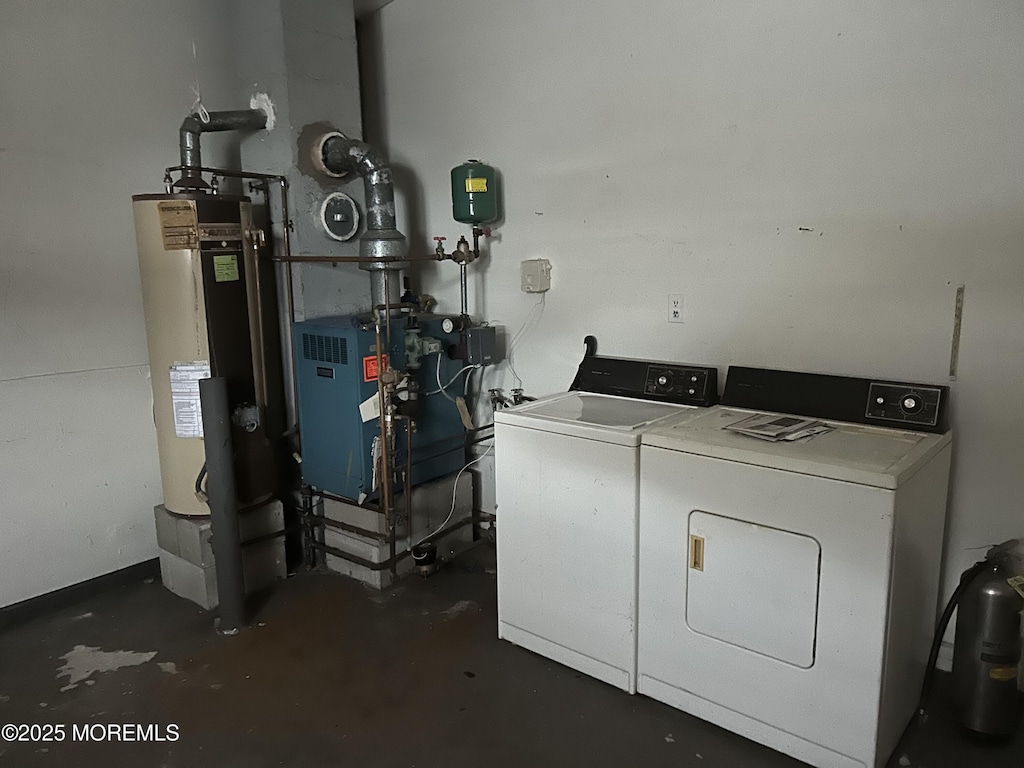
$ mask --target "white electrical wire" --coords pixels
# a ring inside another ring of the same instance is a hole
[[[527,318],[512,339],[509,345],[509,352],[506,360],[509,369],[512,373],[517,386],[521,387],[523,380],[518,374],[514,367],[514,352],[517,345],[532,324],[540,319],[545,308],[546,292],[541,294],[540,298],[534,305]]]
[[[421,538],[413,547],[418,546],[429,539],[443,529],[449,522],[454,514],[457,498],[458,482],[462,474],[471,466],[477,463],[486,457],[493,449],[493,445],[488,447],[483,454],[469,462],[457,473],[453,487],[452,502],[450,512],[441,525],[429,534]]]
[[[480,363],[465,366],[450,379],[447,384],[441,385],[440,373],[442,360],[439,353],[437,362],[436,375],[438,389],[424,392],[424,396],[434,395],[440,393],[444,394],[451,402],[456,402],[446,391],[464,372],[481,367]]]
[[[446,398],[453,403],[457,401],[453,398],[445,391],[446,387],[441,384],[441,356],[439,353],[438,356],[436,370],[436,379],[438,387],[438,391]]]

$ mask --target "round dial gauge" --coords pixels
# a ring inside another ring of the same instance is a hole
[[[442,322],[442,330],[446,333],[453,333],[455,330],[455,321],[451,318],[444,318]]]

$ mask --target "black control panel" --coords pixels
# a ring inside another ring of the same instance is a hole
[[[614,357],[596,356],[596,339],[589,335],[586,340],[587,352],[582,360],[570,390],[622,396],[661,402],[702,406],[714,405],[718,400],[717,379],[717,368],[713,367]]]
[[[941,387],[881,382],[872,382],[869,386],[868,400],[865,414],[867,418],[906,423],[915,429],[919,424],[933,427],[938,425],[940,412],[945,403],[945,397]]]
[[[864,379],[860,378],[767,369],[731,366],[728,371],[722,403],[731,406],[842,421],[896,427],[919,431],[939,433],[947,431],[949,388],[943,386]]]

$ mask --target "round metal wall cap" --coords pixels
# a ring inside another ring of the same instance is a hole
[[[333,192],[324,199],[320,208],[320,224],[326,234],[332,239],[343,242],[351,239],[358,232],[360,224],[360,213],[358,205],[351,197],[342,192]]]

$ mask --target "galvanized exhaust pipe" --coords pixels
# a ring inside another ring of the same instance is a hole
[[[257,109],[220,111],[205,113],[206,120],[198,113],[194,113],[185,118],[179,130],[180,165],[185,167],[177,186],[193,189],[204,189],[209,186],[203,179],[199,169],[202,165],[200,143],[200,134],[205,132],[242,131],[254,131],[266,128],[268,119],[266,113]]]
[[[362,177],[364,182],[367,229],[360,241],[360,257],[366,260],[359,267],[371,273],[371,306],[399,306],[401,291],[401,270],[405,268],[406,241],[396,224],[394,191],[391,169],[380,150],[362,141],[351,139],[336,130],[321,136],[313,145],[312,158],[314,165],[325,174],[340,179],[352,174]]]

